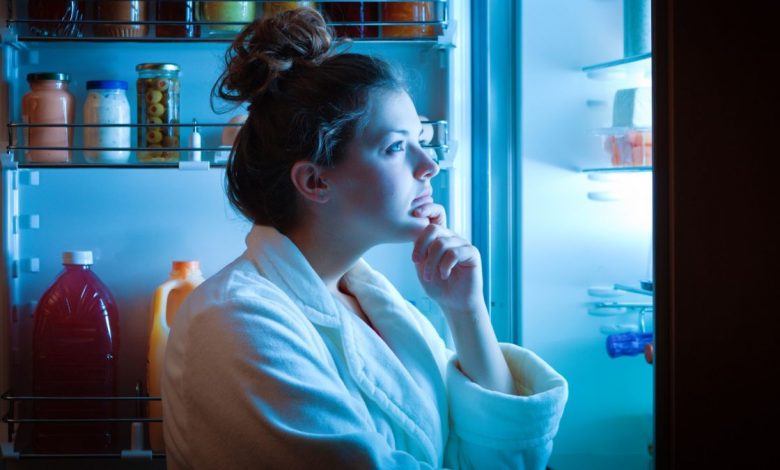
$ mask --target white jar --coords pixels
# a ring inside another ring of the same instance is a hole
[[[84,124],[128,124],[128,127],[84,127],[84,147],[130,147],[130,108],[126,93],[128,82],[119,80],[97,80],[87,82],[87,96],[84,106]],[[88,162],[99,163],[126,163],[130,155],[130,150],[84,150],[84,157]]]

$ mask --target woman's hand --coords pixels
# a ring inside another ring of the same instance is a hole
[[[481,259],[479,252],[473,245],[446,227],[446,215],[442,206],[434,203],[426,204],[415,210],[414,215],[428,218],[430,223],[416,239],[412,256],[418,276],[425,291],[442,309],[447,314],[455,312],[475,312],[484,310],[484,306]]]
[[[440,306],[447,319],[452,334],[460,370],[474,382],[487,389],[508,394],[515,394],[516,390],[513,379],[495,336],[483,296],[482,266],[479,251],[470,243],[450,230],[446,228],[446,216],[442,205],[428,203],[416,209],[412,215],[428,218],[429,224],[417,238],[414,244],[413,257],[418,276],[426,293]]]

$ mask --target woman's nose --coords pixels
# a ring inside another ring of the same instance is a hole
[[[430,153],[421,147],[417,147],[416,150],[419,160],[415,170],[415,178],[422,180],[429,180],[438,174],[439,170],[438,163],[431,157]]]

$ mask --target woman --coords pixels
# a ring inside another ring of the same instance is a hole
[[[250,24],[235,41],[226,55],[226,69],[215,87],[215,95],[232,102],[249,102],[249,118],[240,131],[227,169],[228,197],[253,223],[245,253],[200,286],[177,313],[168,342],[163,383],[164,431],[169,465],[173,468],[467,468],[544,468],[567,396],[567,382],[533,353],[513,345],[498,345],[482,295],[480,255],[471,244],[446,228],[444,209],[432,201],[430,181],[439,168],[420,146],[421,122],[401,81],[383,61],[360,54],[334,54],[325,21],[315,10],[301,9]],[[360,257],[377,244],[414,241],[412,257],[425,292],[442,308],[453,336],[455,351],[448,350],[426,318]]]

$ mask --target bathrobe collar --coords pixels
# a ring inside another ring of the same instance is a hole
[[[375,271],[362,259],[345,275],[344,280],[349,290],[356,298],[381,337],[359,330],[370,328],[337,301],[297,247],[291,240],[272,227],[255,225],[247,237],[248,255],[257,265],[259,271],[292,299],[312,323],[338,330],[350,374],[364,393],[403,429],[420,450],[420,457],[437,467],[442,465],[441,457],[448,427],[446,391],[439,367],[419,328],[411,319],[406,302],[389,282]]]

